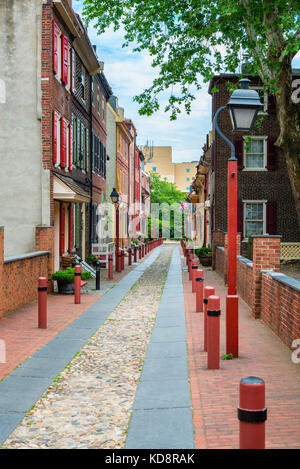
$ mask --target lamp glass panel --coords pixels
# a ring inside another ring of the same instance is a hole
[[[230,113],[232,114],[232,122],[236,124],[232,126],[236,129],[250,129],[254,118],[257,111],[257,109],[241,108],[234,108],[234,107],[230,109]]]

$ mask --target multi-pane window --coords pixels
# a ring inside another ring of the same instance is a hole
[[[105,97],[106,96],[102,95],[102,121],[105,122],[105,108],[106,104]]]
[[[82,65],[81,69],[81,73],[79,77],[79,86],[81,90],[81,97],[85,102],[86,96],[85,79],[86,78],[85,69]]]
[[[264,169],[266,165],[266,142],[265,138],[251,138],[250,141],[245,141],[244,144],[244,167],[250,169]]]
[[[90,137],[89,130],[80,119],[73,115],[72,120],[72,142],[73,164],[77,167],[88,172],[89,171],[90,145]]]
[[[98,85],[97,100],[97,110],[99,117],[100,115],[100,88]]]
[[[265,202],[244,202],[244,234],[246,238],[250,236],[256,235],[260,235],[264,234],[265,218]]]
[[[94,78],[92,78],[91,81],[91,105],[94,106]]]

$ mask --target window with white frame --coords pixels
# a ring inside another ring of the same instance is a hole
[[[267,137],[251,137],[250,141],[245,139],[244,144],[244,168],[250,170],[265,170],[267,162]]]
[[[245,238],[255,235],[261,235],[265,233],[266,215],[266,201],[244,201],[244,234]]]
[[[56,113],[56,119],[57,125],[56,129],[57,135],[57,142],[56,165],[59,166],[60,166],[61,160],[61,116],[57,111]]]
[[[57,48],[58,61],[57,64],[58,70],[56,75],[55,75],[58,81],[61,81],[62,75],[62,33],[59,29],[58,31],[58,35]]]

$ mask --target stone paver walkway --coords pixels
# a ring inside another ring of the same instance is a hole
[[[169,259],[173,248],[167,246],[162,249],[161,257],[155,261],[161,250],[160,248],[154,251],[149,258],[124,278],[98,302],[69,327],[38,352],[31,359],[9,376],[0,386],[0,410],[3,406],[1,385],[9,380],[8,387],[12,388],[16,380],[22,380],[23,396],[27,385],[33,393],[32,383],[35,383],[35,402],[41,391],[48,389],[2,446],[8,448],[123,448],[132,407],[145,353],[152,330],[169,264]],[[57,377],[50,387],[57,365],[63,368],[63,360],[70,365]],[[26,405],[21,402],[18,410],[23,418]],[[19,391],[14,390],[14,401],[20,400]],[[47,372],[45,360],[53,362],[54,370],[48,365]],[[7,411],[9,402],[4,402]],[[79,353],[70,361],[75,352]],[[93,331],[98,331],[89,339]]]
[[[188,279],[188,274],[184,271],[183,276],[186,312],[189,362],[194,426],[195,432],[196,448],[227,449],[238,448],[239,442],[239,425],[237,417],[239,382],[241,378],[252,375],[264,378],[266,385],[266,405],[268,409],[268,419],[266,423],[266,448],[300,448],[300,364],[293,364],[291,360],[291,353],[261,320],[252,319],[249,308],[243,300],[239,300],[239,317],[240,359],[221,361],[219,370],[207,370],[207,354],[203,352],[203,313],[195,313],[195,295],[191,291],[191,283]],[[226,353],[225,344],[225,310],[226,288],[218,274],[205,267],[205,285],[215,286],[216,294],[221,297],[221,357]]]
[[[181,265],[178,246],[175,247],[173,256],[158,312],[157,318],[146,357],[140,383],[137,391],[132,418],[130,423],[126,445],[126,449],[194,449],[194,441],[188,369],[184,301],[183,295]]]

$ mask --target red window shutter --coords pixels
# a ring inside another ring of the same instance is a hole
[[[237,232],[240,233],[241,233],[241,238],[243,238],[244,230],[244,206],[243,202],[239,201],[237,203]]]
[[[267,202],[266,205],[266,230],[267,234],[272,235],[276,235],[277,226],[277,203],[275,202]]]
[[[270,114],[276,114],[276,100],[274,95],[268,95],[268,105],[267,112]]]
[[[276,170],[277,166],[277,148],[275,145],[276,139],[272,139],[270,137],[267,142],[267,164],[266,168],[269,170]]]
[[[71,91],[75,91],[75,82],[76,70],[75,53],[74,49],[71,49]]]
[[[73,246],[73,223],[72,208],[72,204],[70,204],[69,207],[69,230],[68,245],[68,249],[69,253],[72,252]]]
[[[238,161],[238,170],[242,170],[244,167],[244,142],[243,138],[239,137],[237,138],[235,138],[234,142],[236,157]]]
[[[69,130],[69,156],[68,154],[69,160],[69,171],[73,170],[72,169],[72,126],[70,125],[68,126]]]
[[[53,21],[53,72],[56,73],[58,72],[58,27],[55,21]]]
[[[64,35],[62,35],[62,83],[63,81],[66,85],[68,82],[68,75],[69,57],[69,45],[67,37]]]
[[[61,122],[61,162],[60,164],[61,168],[65,168],[67,165],[67,126],[66,122],[62,117]]]
[[[53,157],[53,164],[56,164],[57,162],[57,133],[58,127],[57,129],[58,124],[58,120],[57,115],[55,109],[53,112],[53,147],[52,151]]]
[[[64,254],[65,250],[65,209],[63,204],[61,204],[60,207],[60,255]]]

